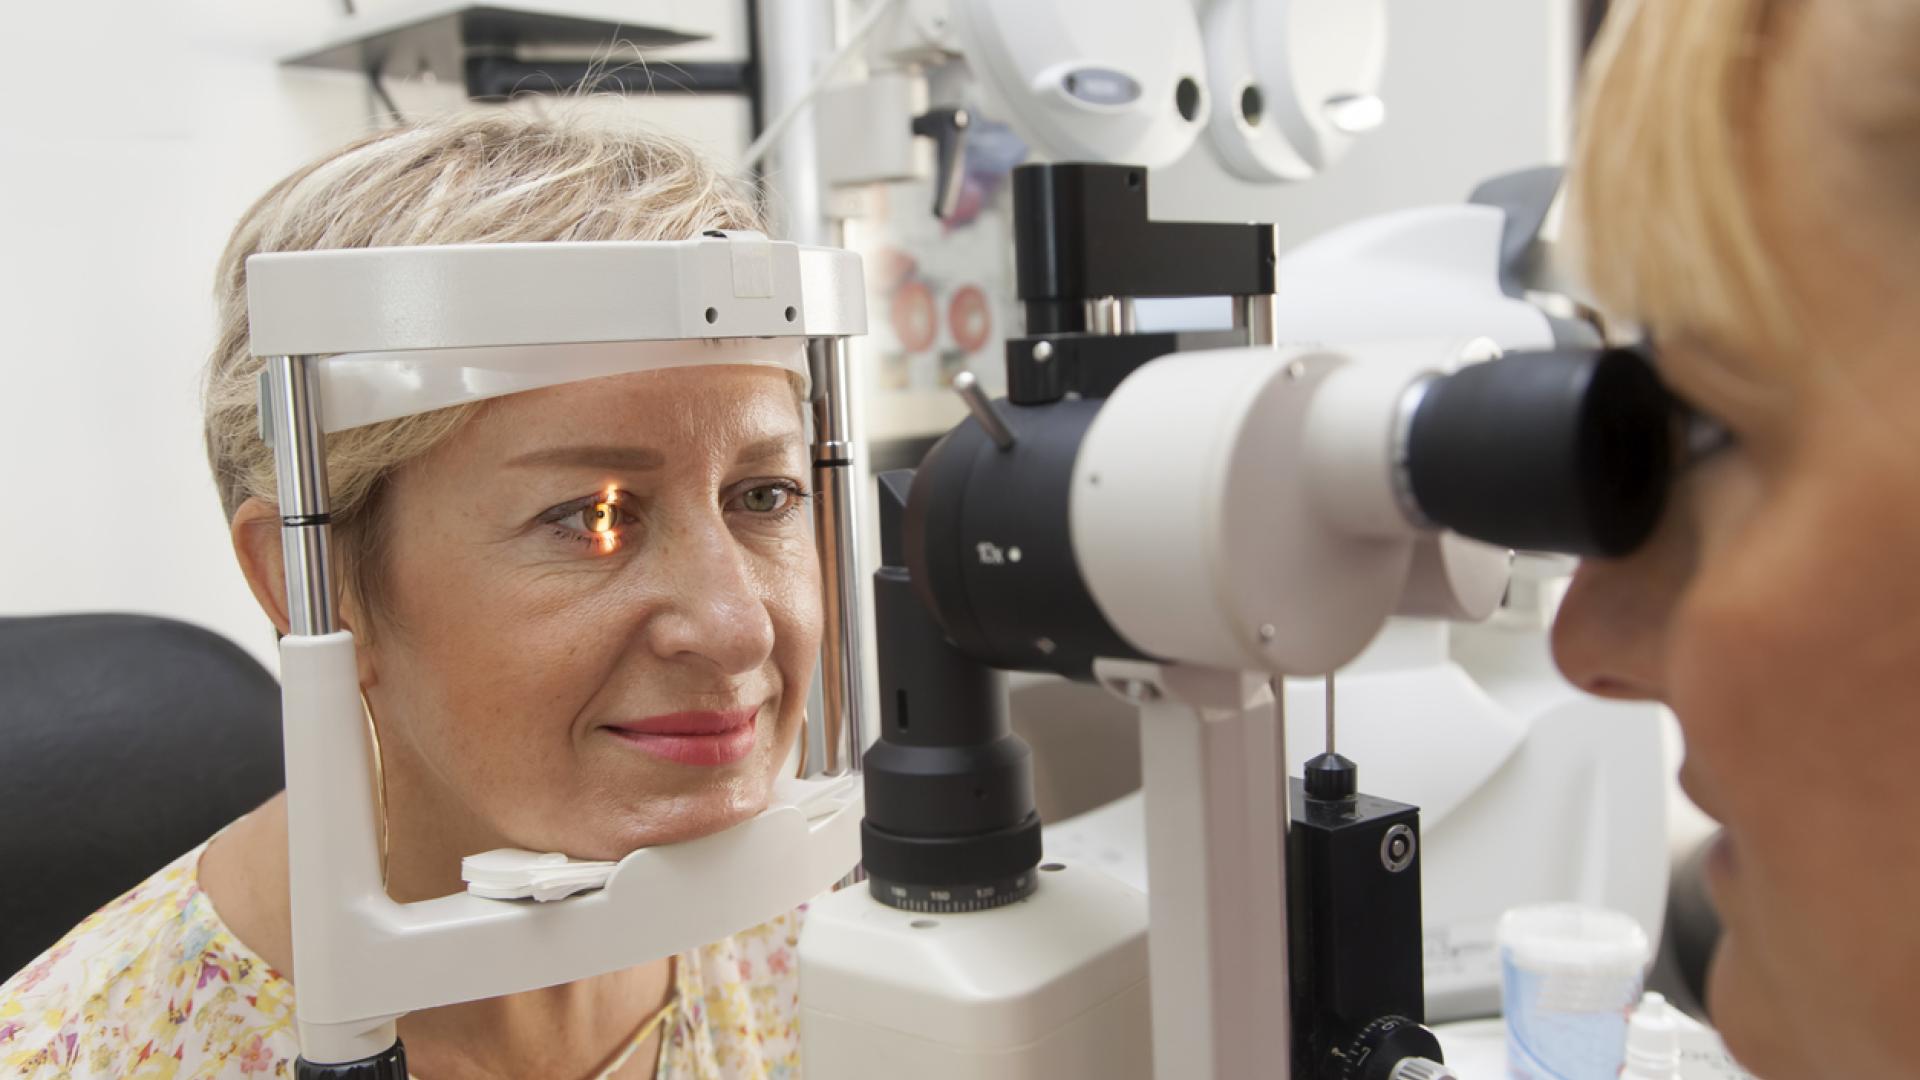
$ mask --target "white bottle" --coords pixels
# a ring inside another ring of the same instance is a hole
[[[1625,1067],[1619,1080],[1678,1080],[1680,1060],[1678,1027],[1673,1016],[1671,1007],[1662,995],[1650,992],[1645,994],[1632,1015],[1628,1029]]]

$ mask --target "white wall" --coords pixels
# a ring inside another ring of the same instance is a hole
[[[122,609],[167,614],[215,628],[272,664],[272,636],[235,569],[200,444],[197,376],[210,342],[213,264],[235,219],[255,196],[294,167],[369,128],[374,109],[362,79],[282,68],[275,60],[318,42],[340,18],[338,0],[81,0],[25,6],[10,19],[9,63],[18,92],[0,118],[0,507],[0,614]],[[1384,89],[1391,120],[1330,175],[1305,186],[1260,189],[1219,178],[1203,151],[1154,178],[1156,215],[1278,220],[1288,244],[1343,220],[1399,206],[1460,199],[1484,175],[1556,157],[1565,143],[1565,91],[1573,31],[1570,0],[1392,0],[1393,40]],[[710,28],[715,40],[669,53],[672,58],[736,58],[745,54],[744,4],[707,0],[572,0]],[[731,99],[638,98],[631,107],[725,155],[735,155],[748,138],[745,106]],[[457,106],[458,90],[395,83],[390,88],[405,112]],[[364,14],[409,0],[357,0]]]
[[[197,378],[212,340],[212,273],[230,228],[252,199],[296,166],[368,130],[373,116],[365,81],[350,75],[284,69],[275,60],[316,42],[341,18],[338,0],[202,0],[190,5],[152,0],[24,4],[9,17],[9,68],[16,91],[0,119],[0,507],[0,615],[97,610],[161,613],[214,628],[274,667],[272,634],[237,573],[201,446]],[[736,156],[750,133],[743,100],[651,98],[628,106],[725,156]],[[597,0],[601,6],[710,28],[714,41],[673,51],[674,58],[737,58],[745,55],[744,5],[705,0]],[[395,84],[392,94],[407,113],[457,107],[464,97],[454,88]],[[358,0],[363,14],[403,0]]]
[[[1349,155],[1326,173],[1306,183],[1268,186],[1240,182],[1221,173],[1204,144],[1152,178],[1150,209],[1157,218],[1274,221],[1284,249],[1334,225],[1401,207],[1461,202],[1481,180],[1508,171],[1564,161],[1569,139],[1571,96],[1578,45],[1577,0],[1388,0],[1389,42],[1380,95],[1387,108],[1387,123],[1358,141]]]

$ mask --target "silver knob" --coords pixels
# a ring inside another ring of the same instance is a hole
[[[962,399],[972,416],[1000,451],[1011,450],[1015,444],[1015,436],[978,384],[978,380],[972,372],[963,370],[953,378],[951,386]]]
[[[1369,94],[1344,93],[1331,96],[1323,102],[1322,109],[1327,122],[1334,130],[1349,135],[1360,135],[1380,127],[1386,118],[1384,102],[1376,96]]]
[[[1408,1058],[1400,1061],[1389,1074],[1389,1080],[1459,1080],[1458,1075],[1446,1065],[1423,1058]]]

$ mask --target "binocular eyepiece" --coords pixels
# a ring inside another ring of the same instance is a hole
[[[1425,380],[1414,390],[1402,457],[1414,510],[1429,524],[1508,549],[1616,558],[1632,552],[1652,533],[1664,509],[1675,463],[1675,406],[1646,358],[1636,350],[1606,349],[1517,354]]]

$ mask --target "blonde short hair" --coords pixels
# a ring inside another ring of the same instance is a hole
[[[1582,252],[1586,276],[1604,310],[1646,326],[1681,325],[1759,358],[1768,344],[1790,349],[1806,343],[1799,313],[1778,269],[1790,253],[1771,249],[1754,210],[1761,163],[1756,142],[1758,93],[1784,32],[1824,34],[1814,45],[1833,87],[1831,97],[1818,103],[1818,122],[1835,135],[1832,155],[1800,166],[1823,175],[1840,220],[1859,223],[1861,235],[1879,234],[1892,258],[1905,260],[1920,213],[1920,36],[1920,0],[1849,0],[1825,5],[1766,0],[1617,0],[1588,65],[1572,178],[1571,235]],[[1831,180],[1843,177],[1846,194]]]
[[[496,108],[416,123],[368,136],[302,168],[273,187],[242,216],[220,260],[216,284],[218,340],[206,369],[203,398],[207,449],[222,505],[229,521],[247,498],[277,501],[273,451],[259,438],[256,387],[263,360],[250,355],[245,260],[256,252],[428,244],[590,240],[666,240],[692,238],[709,229],[765,229],[751,193],[690,145],[576,100],[540,114]],[[477,406],[466,405],[360,427],[327,437],[327,460],[336,545],[349,569],[347,582],[364,605],[375,593],[378,495],[392,472],[450,437]]]
[[[1611,10],[1587,69],[1570,190],[1573,236],[1582,253],[1588,283],[1606,312],[1652,327],[1685,323],[1739,344],[1755,332],[1777,339],[1793,332],[1773,263],[1759,236],[1754,217],[1750,141],[1760,45],[1772,5],[1768,0],[1624,0]]]

